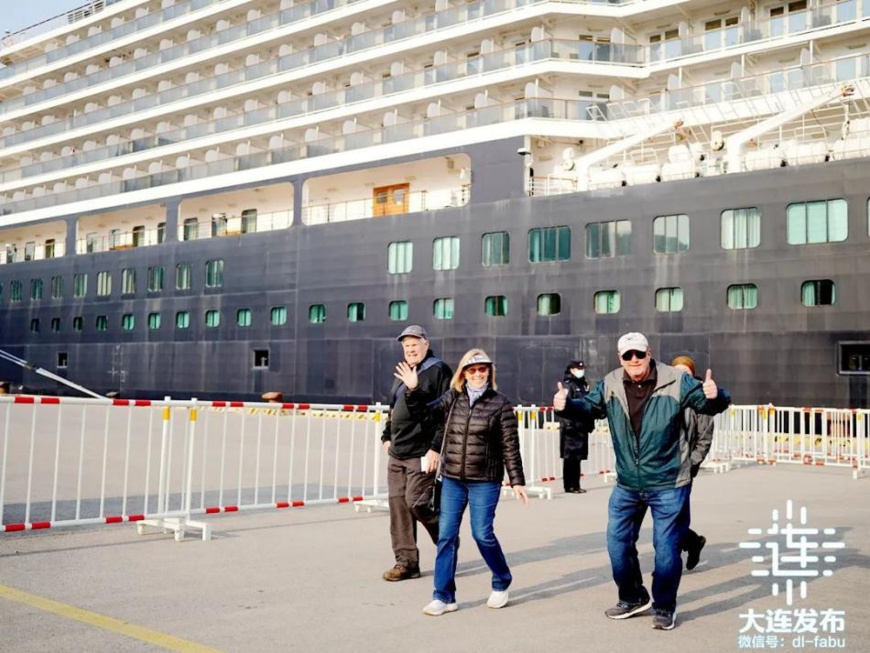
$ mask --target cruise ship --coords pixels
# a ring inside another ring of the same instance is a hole
[[[870,1],[555,0],[95,0],[2,39],[0,59],[0,348],[96,391],[130,397],[251,398],[269,390],[307,401],[385,401],[400,350],[394,338],[410,322],[425,326],[438,355],[453,365],[470,346],[483,346],[497,361],[500,388],[518,403],[547,403],[569,359],[583,358],[593,381],[616,366],[616,337],[628,330],[646,332],[658,360],[688,352],[741,402],[859,408],[870,401],[870,218]],[[62,393],[57,383],[4,363],[0,377],[27,392]]]

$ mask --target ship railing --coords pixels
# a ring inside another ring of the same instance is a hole
[[[385,197],[382,203],[376,197],[308,205],[303,208],[303,223],[307,225],[321,224],[394,215],[461,207],[467,203],[469,194],[467,185],[458,187],[433,190],[410,191],[405,193],[398,204],[391,198]]]
[[[139,228],[131,230],[125,230],[115,229],[103,234],[97,233],[89,233],[85,237],[76,238],[76,254],[86,254],[128,249],[157,245],[163,243],[165,239],[165,225],[151,228]]]
[[[57,190],[53,193],[28,197],[23,190],[10,191],[5,202],[0,205],[0,214],[5,215],[23,211],[151,188],[292,161],[409,139],[448,133],[470,128],[532,118],[546,118],[560,120],[591,119],[601,105],[595,101],[531,98],[482,107],[464,112],[447,113],[417,121],[356,132],[342,136],[324,136],[301,145],[293,144],[283,147],[236,156],[220,153],[221,159],[205,163],[194,163],[190,156],[184,157],[184,167],[136,176],[137,170],[130,168],[124,171],[122,180],[95,184],[72,190]],[[744,110],[750,117],[772,112],[781,106],[776,96],[748,97],[744,103],[729,103],[730,111]],[[821,86],[813,86],[821,77],[827,85],[837,84],[822,75],[811,74],[803,78],[803,86],[788,93],[817,93]],[[853,100],[860,99],[867,89],[866,78],[854,80],[856,91]],[[868,55],[857,55],[865,66],[870,65]],[[615,105],[607,104],[608,113],[617,113]],[[704,111],[712,111],[716,107],[704,107]],[[637,117],[622,115],[627,121]],[[791,104],[798,100],[789,94]],[[54,186],[62,188],[66,185],[62,182]],[[648,110],[653,112],[653,105],[648,103]],[[814,66],[810,70],[825,71]]]
[[[42,242],[29,247],[29,243],[23,247],[16,243],[6,244],[5,251],[0,252],[0,264],[5,264],[43,260],[58,258],[65,255],[65,241],[61,239],[51,243]]]
[[[266,213],[257,212],[249,215],[222,214],[216,214],[208,220],[199,220],[195,217],[179,220],[179,240],[186,241],[225,237],[287,229],[293,224],[293,209],[287,209]]]
[[[527,194],[530,196],[544,196],[557,195],[577,192],[578,185],[576,177],[567,177],[556,175],[549,175],[545,177],[533,177],[528,179],[527,186]]]
[[[215,0],[180,0],[176,3],[153,13],[149,13],[117,26],[100,32],[39,55],[0,69],[0,80],[30,71],[73,55],[187,14],[203,8],[214,6]],[[14,46],[38,35],[97,13],[118,0],[94,0],[89,3],[43,22],[36,26],[7,35],[2,42],[5,49]],[[24,97],[39,96],[41,100],[57,96],[34,93]],[[81,89],[85,86],[67,87],[67,91]],[[21,107],[31,104],[36,100],[32,100]],[[13,103],[12,108],[20,106]],[[221,3],[227,0],[216,0]]]

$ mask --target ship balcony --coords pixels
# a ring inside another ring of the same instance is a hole
[[[0,264],[5,264],[52,259],[65,256],[66,222],[54,222],[35,226],[6,228],[0,231]]]
[[[592,46],[601,45],[563,40],[545,40],[517,48],[497,51],[459,61],[413,71],[324,93],[284,101],[275,106],[264,107],[225,116],[209,121],[194,120],[187,126],[162,131],[157,134],[98,148],[88,149],[37,163],[24,163],[20,168],[2,173],[0,183],[15,181],[20,179],[75,167],[202,137],[306,115],[315,112],[395,94],[436,83],[450,82],[529,63],[550,60],[600,60],[607,55],[610,63],[623,63],[632,60],[638,53],[637,48],[611,47],[606,50]],[[53,131],[58,122],[37,129]],[[33,130],[7,137],[14,141]],[[115,112],[125,105],[116,105],[107,111]]]
[[[134,228],[128,231],[124,231],[120,229],[111,229],[109,233],[103,234],[94,232],[76,240],[76,254],[87,254],[136,248],[160,244],[165,241],[165,222],[163,226],[147,229],[143,226]]]
[[[270,232],[289,228],[293,222],[293,203],[294,189],[292,184],[282,183],[236,191],[202,196],[183,200],[179,208],[178,229],[178,240],[190,241]]]
[[[225,213],[214,213],[210,219],[200,221],[196,218],[186,218],[179,222],[180,241],[189,241],[261,233],[288,228],[292,225],[293,215],[292,208],[263,214],[256,209],[245,209],[241,214]]]
[[[308,179],[303,188],[302,222],[307,225],[313,225],[455,208],[466,205],[470,197],[471,163],[468,155],[458,154],[409,162],[398,165],[386,166]]]

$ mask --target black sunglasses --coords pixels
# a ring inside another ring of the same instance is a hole
[[[639,360],[645,359],[647,355],[647,351],[629,350],[622,354],[621,357],[623,361],[630,361],[634,356]]]

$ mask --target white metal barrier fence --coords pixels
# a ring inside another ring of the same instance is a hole
[[[246,402],[148,401],[116,400],[110,403],[87,399],[17,396],[0,398],[0,418],[3,424],[0,487],[0,531],[7,532],[104,523],[140,522],[140,533],[145,525],[174,530],[178,540],[189,530],[201,531],[204,539],[209,537],[208,523],[191,521],[191,516],[263,508],[290,508],[322,503],[347,503],[386,492],[380,437],[385,409],[379,406],[250,403]]]
[[[736,462],[754,462],[762,464],[786,463],[820,467],[831,466],[852,469],[854,479],[866,475],[870,467],[870,410],[780,407],[768,406],[733,406],[716,418],[716,429],[710,455],[713,461]]]
[[[284,403],[114,400],[110,403],[90,399],[14,396],[0,396],[0,424],[3,428],[0,456],[0,533],[82,525],[138,522],[141,533],[147,525],[175,531],[177,540],[192,530],[209,539],[209,523],[192,521],[192,516],[269,508],[295,508],[314,504],[355,503],[386,498],[386,467],[380,439],[387,407],[379,405],[325,405]],[[767,406],[734,406],[716,418],[716,432],[707,465],[715,469],[737,462],[784,463],[851,468],[856,479],[870,469],[870,411],[786,408]],[[559,431],[552,407],[517,407],[521,448],[529,492],[550,498],[553,491],[544,485],[561,477]],[[614,457],[606,422],[600,421],[591,435],[586,473],[602,475],[605,482],[615,477]]]

